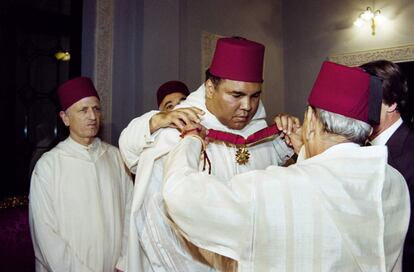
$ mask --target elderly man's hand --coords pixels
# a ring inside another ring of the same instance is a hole
[[[200,119],[203,114],[204,116],[204,111],[195,107],[190,107],[186,108],[179,108],[168,112],[162,111],[156,114],[151,118],[150,123],[150,132],[153,133],[161,128],[170,127],[176,128],[181,131],[187,125],[196,124],[200,123],[201,119]]]
[[[299,153],[301,147],[302,147],[303,143],[302,139],[301,126],[300,122],[298,118],[287,114],[278,114],[274,119],[274,121],[279,130],[282,131],[281,136],[284,137],[285,142],[294,149],[295,153]]]

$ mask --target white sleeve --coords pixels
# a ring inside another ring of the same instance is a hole
[[[119,148],[123,159],[130,171],[135,174],[137,165],[141,154],[145,149],[153,146],[156,138],[160,130],[157,131],[151,134],[149,124],[151,119],[153,115],[157,114],[160,111],[151,111],[143,115],[132,120],[126,128],[122,132],[119,139]]]
[[[385,179],[382,194],[382,206],[384,217],[384,243],[384,252],[387,271],[402,271],[403,246],[410,221],[410,198],[407,184],[403,176],[396,169],[389,165],[387,165],[385,172]]]
[[[77,255],[70,246],[68,242],[63,239],[60,235],[55,213],[54,208],[53,190],[54,190],[53,182],[45,173],[51,173],[51,169],[39,167],[39,161],[32,174],[30,191],[29,212],[29,218],[31,234],[34,246],[36,260],[42,264],[48,271],[76,272],[80,271],[84,272],[95,271],[82,262],[82,261]]]
[[[169,153],[164,170],[164,182],[163,195],[169,214],[185,237],[197,246],[240,261],[241,253],[251,250],[254,226],[254,212],[255,208],[254,199],[255,191],[254,180],[245,175],[237,176],[230,180],[229,185],[213,176],[198,171],[201,143],[196,137],[185,137],[176,148]]]
[[[123,163],[119,166],[122,167],[121,171],[123,171],[122,176],[122,185],[124,190],[125,198],[124,223],[123,235],[122,242],[121,255],[118,259],[117,263],[116,268],[121,271],[125,271],[126,265],[126,254],[128,246],[129,229],[129,225],[131,214],[131,208],[133,192],[133,186],[131,178],[125,169]]]

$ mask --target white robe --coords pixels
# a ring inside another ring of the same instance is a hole
[[[120,150],[125,162],[132,172],[136,173],[134,194],[131,212],[131,217],[127,258],[127,271],[176,271],[180,272],[191,271],[205,271],[211,269],[194,261],[181,245],[165,218],[164,204],[161,197],[163,164],[164,157],[180,140],[179,133],[176,129],[170,128],[159,130],[152,135],[149,130],[149,120],[158,111],[153,111],[131,121],[121,134],[119,141]],[[212,172],[224,179],[228,179],[238,173],[242,173],[254,169],[263,169],[272,164],[282,164],[294,153],[280,138],[248,148],[251,155],[249,162],[245,165],[238,165],[235,160],[236,148],[214,143],[210,144],[207,152],[212,164]],[[222,124],[206,109],[204,84],[198,90],[192,93],[178,107],[197,107],[204,110],[205,114],[200,123],[206,127],[238,134],[246,137],[267,126],[264,108],[260,102],[258,110],[250,123],[243,130],[231,130]]]
[[[87,147],[79,144],[69,137],[45,154],[38,160],[32,175],[30,191],[29,216],[31,233],[34,246],[36,261],[36,271],[109,272],[113,272],[118,261],[122,264],[121,255],[122,243],[126,244],[127,236],[124,226],[128,224],[128,218],[133,189],[132,181],[124,165],[118,149],[96,138],[92,144]]]
[[[410,215],[410,206],[408,190],[403,177],[393,168],[387,164],[387,149],[383,147],[361,147],[352,143],[339,144],[314,157],[300,161],[288,167],[271,166],[264,170],[253,171],[233,177],[227,184],[215,177],[198,171],[201,142],[193,137],[185,137],[177,148],[170,152],[164,169],[165,179],[163,194],[169,214],[188,239],[199,247],[239,260],[239,271],[401,271],[402,250]]]

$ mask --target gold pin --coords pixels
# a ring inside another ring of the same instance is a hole
[[[243,146],[238,148],[235,155],[236,157],[236,161],[239,165],[243,165],[249,162],[250,154],[248,150],[245,146]]]

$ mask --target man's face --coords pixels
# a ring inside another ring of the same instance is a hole
[[[76,141],[81,144],[85,145],[89,145],[94,139],[99,131],[101,115],[100,102],[98,98],[94,96],[86,97],[78,101],[69,107],[65,112],[61,111],[60,115],[65,125],[69,127],[70,132],[70,136]]]
[[[165,96],[163,100],[161,102],[159,107],[160,111],[170,111],[174,109],[174,107],[182,101],[186,99],[186,95],[180,92],[175,92]]]
[[[216,89],[210,79],[206,81],[206,105],[208,110],[217,117],[218,120],[224,125],[231,129],[241,130],[251,121],[257,110],[259,105],[261,92],[261,83],[246,82],[223,79],[217,87]]]

